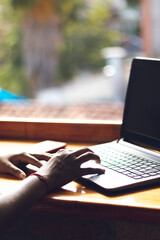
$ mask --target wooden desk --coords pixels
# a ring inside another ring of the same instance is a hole
[[[103,218],[111,220],[118,220],[139,222],[146,223],[160,223],[160,188],[154,188],[147,190],[143,190],[138,192],[134,192],[123,195],[117,196],[106,196],[96,192],[79,184],[73,182],[66,185],[61,189],[50,194],[46,196],[38,203],[32,208],[32,211],[55,213],[66,214],[81,216],[85,216]],[[0,153],[11,152],[16,149],[23,151],[35,142],[17,141],[0,141]],[[0,193],[7,191],[18,184],[19,180],[7,175],[0,174]],[[71,144],[68,146],[74,148],[81,145],[77,144]]]

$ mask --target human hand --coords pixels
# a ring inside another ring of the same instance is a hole
[[[84,175],[93,174],[100,174],[104,173],[104,169],[96,168],[81,168],[81,164],[82,164],[87,161],[92,160],[97,161],[95,162],[100,163],[100,158],[89,149],[85,147],[84,147],[75,151],[66,149],[60,150],[47,162],[36,172],[38,176],[39,175],[43,176],[46,180],[48,184],[50,189],[52,189],[60,187],[70,182],[71,181]]]
[[[6,155],[0,157],[0,172],[3,173],[8,173],[13,175],[20,179],[24,179],[26,176],[25,172],[20,169],[19,167],[22,163],[22,165],[31,164],[41,168],[42,164],[39,160],[48,160],[51,158],[51,154],[31,154],[24,152],[22,153]]]

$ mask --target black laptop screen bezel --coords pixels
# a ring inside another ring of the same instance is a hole
[[[142,58],[134,58],[132,62],[129,80],[126,94],[124,111],[123,116],[123,120],[121,130],[121,138],[128,142],[140,145],[144,145],[150,148],[156,149],[160,150],[160,137],[159,139],[149,136],[138,133],[136,131],[132,131],[129,129],[127,129],[126,125],[128,118],[130,103],[130,97],[133,86],[134,78],[134,72],[139,70],[135,68],[138,62],[139,61],[143,61],[145,66],[145,61],[150,61],[158,62],[160,65],[160,59]],[[145,90],[145,85],[144,88]]]

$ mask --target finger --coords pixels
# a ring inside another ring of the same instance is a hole
[[[77,157],[78,162],[79,160],[80,165],[85,162],[91,160],[93,160],[97,162],[98,163],[100,163],[100,159],[99,156],[91,152],[87,152],[81,155],[82,156]]]
[[[95,168],[83,168],[82,171],[82,177],[83,175],[94,174],[104,174],[105,173],[105,169]]]
[[[10,162],[8,162],[7,167],[7,172],[22,180],[26,177],[26,174],[20,169],[14,165]]]
[[[42,165],[42,163],[35,157],[27,153],[26,153],[22,156],[24,157],[19,157],[20,161],[20,162],[24,162],[34,165],[38,167],[41,167]]]
[[[79,150],[75,150],[71,153],[76,157],[77,157],[87,152],[89,152],[93,153],[94,152],[90,149],[86,147],[82,147],[82,148],[77,149]]]

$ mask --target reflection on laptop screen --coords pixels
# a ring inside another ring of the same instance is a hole
[[[160,144],[160,60],[152,59],[143,59],[139,58],[133,60],[131,72],[130,77],[130,82],[128,87],[125,111],[124,118],[124,123],[125,127],[124,131],[126,131],[131,134],[137,134],[140,136],[140,140],[145,142],[146,137],[146,143],[150,145],[155,144],[154,141],[158,141]]]

